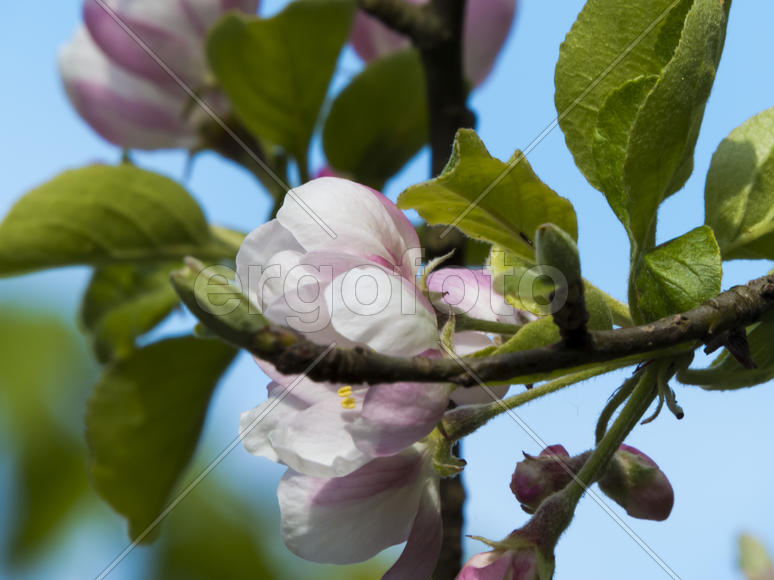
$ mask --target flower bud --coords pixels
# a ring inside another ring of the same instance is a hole
[[[674,503],[674,494],[673,489],[666,476],[652,459],[637,449],[627,445],[621,445],[611,461],[610,465],[598,483],[603,492],[626,510],[631,517],[660,521],[668,518]]]
[[[517,464],[510,486],[512,491],[527,513],[533,513],[544,499],[567,485],[572,479],[572,475],[578,472],[587,458],[588,452],[575,457],[570,457],[563,445],[553,445],[546,448],[536,458],[525,453],[525,459]]]
[[[541,538],[534,536],[534,530],[530,531],[523,527],[514,531],[503,540],[498,542],[494,542],[481,538],[475,538],[489,545],[493,550],[474,555],[465,564],[455,580],[547,580],[553,577],[554,565],[554,558],[552,553],[545,554],[539,547]]]
[[[464,25],[464,47],[463,64],[466,77],[475,86],[480,85],[490,73],[495,60],[507,37],[515,14],[516,0],[469,0],[467,4]],[[350,40],[353,47],[360,57],[367,62],[411,46],[408,38],[388,28],[376,19],[360,10],[355,18]],[[429,0],[406,0],[412,4],[425,4]]]
[[[179,79],[198,94],[206,86],[209,75],[205,53],[205,42],[208,29],[230,8],[254,14],[258,0],[182,0],[174,2],[154,0],[86,0],[84,7],[85,26],[78,30],[71,42],[62,48],[59,57],[59,69],[69,98],[81,117],[105,139],[124,148],[153,149],[178,147],[191,148],[196,145],[198,128],[206,118],[203,112],[191,107],[191,97],[178,83]],[[206,94],[208,104],[220,113],[225,99],[219,94]]]
[[[474,555],[467,561],[456,578],[456,580],[539,580],[538,561],[537,555],[532,551],[494,550]]]
[[[315,179],[322,177],[340,177],[340,175],[335,172],[329,165],[325,165],[319,169],[314,175]]]

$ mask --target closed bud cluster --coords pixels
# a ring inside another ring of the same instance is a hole
[[[620,445],[607,469],[598,482],[602,491],[625,509],[630,516],[641,519],[664,520],[669,516],[674,502],[674,492],[666,476],[652,459],[637,449],[627,445]],[[580,470],[590,455],[590,451],[571,457],[562,445],[551,445],[535,457],[525,454],[525,459],[518,463],[512,477],[511,490],[527,513],[533,513],[546,498],[565,487]]]

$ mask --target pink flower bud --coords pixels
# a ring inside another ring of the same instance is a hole
[[[322,177],[340,177],[330,166],[325,165],[319,169],[314,175],[314,179]]]
[[[465,564],[455,580],[536,580],[540,579],[538,558],[535,552],[528,550],[509,550],[503,551],[495,550],[474,555]]]
[[[627,445],[621,445],[604,475],[599,481],[599,485],[603,492],[620,505],[633,517],[660,521],[668,518],[674,503],[674,494],[673,489],[666,476],[652,459],[637,449]]]
[[[469,0],[466,9],[464,28],[464,68],[466,76],[473,86],[479,86],[489,74],[510,30],[516,9],[516,0]],[[406,37],[391,30],[374,18],[359,10],[355,18],[350,40],[353,47],[360,57],[367,62],[407,47],[411,44]],[[424,4],[428,0],[406,0],[413,4]]]
[[[543,450],[536,458],[525,453],[525,459],[517,464],[510,486],[512,491],[526,512],[533,513],[544,499],[567,485],[572,479],[572,475],[580,469],[588,456],[588,452],[577,457],[570,457],[563,445],[552,445]]]
[[[254,14],[257,8],[257,0],[181,0],[173,2],[154,0],[86,0],[84,4],[85,27],[77,31],[72,41],[61,49],[59,60],[60,72],[69,98],[80,115],[105,139],[125,148],[154,149],[177,147],[190,148],[196,144],[198,127],[205,118],[204,113],[191,106],[191,97],[172,75],[198,93],[202,92],[209,76],[204,49],[207,31],[228,10],[235,9]],[[206,94],[207,103],[216,110],[222,108],[222,94]]]

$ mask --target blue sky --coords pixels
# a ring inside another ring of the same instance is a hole
[[[765,441],[771,441],[774,394],[771,384],[733,393],[709,393],[683,386],[676,391],[687,417],[679,422],[665,412],[652,424],[637,428],[628,441],[654,458],[668,475],[677,493],[672,516],[663,524],[633,520],[614,504],[612,509],[682,578],[739,578],[735,565],[735,535],[749,529],[774,548],[774,499],[770,491],[773,471]],[[65,98],[56,71],[56,52],[80,23],[80,1],[62,0],[50,3],[16,2],[6,5],[0,27],[0,57],[6,88],[0,95],[4,129],[0,135],[0,216],[28,189],[67,169],[96,161],[116,162],[120,152],[97,137],[76,115]],[[472,104],[479,118],[479,132],[491,153],[505,160],[517,148],[525,148],[554,119],[553,78],[559,45],[584,2],[521,0],[516,25],[491,79],[473,95]],[[695,172],[685,189],[663,204],[659,229],[660,242],[681,234],[703,223],[703,185],[712,152],[729,131],[751,116],[774,105],[774,75],[761,66],[774,51],[774,2],[735,2],[732,8],[727,44],[696,151]],[[624,233],[601,195],[587,184],[573,163],[560,131],[555,129],[530,153],[529,160],[540,177],[574,204],[579,216],[581,259],[586,278],[622,299],[625,295],[628,248]],[[465,444],[469,493],[467,533],[499,539],[527,520],[508,489],[511,471],[523,450],[534,454],[540,447],[507,415],[476,433]],[[667,577],[642,548],[590,499],[584,499],[557,552],[557,579],[646,579]],[[591,447],[596,416],[623,376],[619,373],[585,383],[516,411],[546,443],[563,443],[572,453]],[[199,199],[211,220],[244,230],[255,228],[267,217],[266,199],[249,174],[207,153],[197,160],[185,185]],[[221,386],[207,425],[201,460],[215,455],[236,433],[239,413],[262,401],[265,380],[247,357],[243,357]],[[0,281],[0,298],[32,304],[53,303],[73,318],[89,270],[74,268]],[[90,546],[77,563],[63,549],[57,577],[92,575],[123,547],[123,523],[117,518],[108,533],[88,529],[69,543]],[[236,449],[218,469],[264,496],[270,496],[283,469]],[[185,156],[179,153],[138,154],[138,163],[178,178],[184,176]],[[772,267],[766,262],[734,262],[724,265],[724,288],[762,274]],[[406,185],[425,179],[429,157],[423,152],[385,191],[394,198]],[[348,51],[335,85],[341,86],[360,64]],[[142,561],[142,550],[135,551],[112,577],[131,577],[132,561]],[[171,332],[189,322],[183,316],[166,327]],[[482,548],[472,539],[465,545],[469,554]],[[263,6],[271,11],[282,2],[274,1]]]

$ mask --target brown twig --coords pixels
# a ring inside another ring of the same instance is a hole
[[[572,348],[561,342],[544,347],[485,357],[463,359],[470,373],[453,359],[403,358],[380,354],[363,347],[349,349],[335,348],[308,374],[312,380],[324,382],[370,384],[410,381],[421,382],[450,382],[466,386],[478,384],[474,374],[484,382],[507,381],[516,377],[572,368],[576,366],[640,355],[644,358],[657,351],[697,341],[707,342],[728,329],[749,325],[760,320],[764,314],[774,309],[774,275],[769,275],[731,289],[687,312],[670,316],[645,325],[604,331],[589,331],[590,339],[585,348]],[[195,303],[183,296],[184,300],[205,325],[230,342],[275,365],[280,372],[294,375],[302,372],[328,348],[309,341],[288,328],[269,326],[254,334],[238,333],[227,336],[215,315],[205,312]]]

